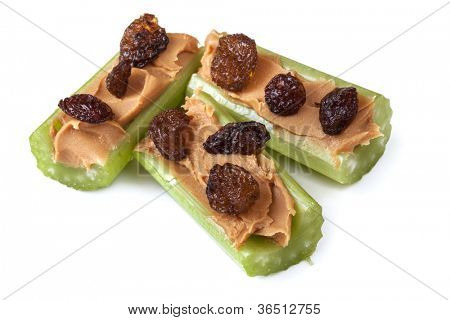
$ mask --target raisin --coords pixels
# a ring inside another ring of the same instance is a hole
[[[230,123],[226,125],[213,134],[209,136],[203,144],[204,149],[209,153],[214,154],[240,154],[247,155],[260,153],[264,147],[266,142],[270,139],[270,135],[263,124],[253,121],[246,122]]]
[[[128,84],[128,80],[131,74],[131,64],[126,60],[122,60],[116,65],[108,75],[106,79],[106,86],[109,92],[118,98],[122,98],[125,94],[127,90]]]
[[[219,43],[215,54],[212,61],[211,70],[211,76],[213,81],[219,86],[227,90],[235,92],[241,91],[243,89],[254,74],[256,68],[257,58],[257,51],[255,41],[243,34],[225,35],[219,39]]]
[[[58,104],[59,108],[63,111],[68,115],[80,121],[96,124],[101,123],[108,120],[112,120],[114,118],[114,114],[110,106],[101,100],[94,96],[89,94],[76,94],[61,100],[60,100]]]
[[[185,158],[188,154],[188,150],[186,147],[186,133],[189,127],[190,117],[185,114],[181,109],[172,109],[163,112],[156,116],[152,121],[148,130],[148,134],[163,157],[169,160],[179,161]]]
[[[352,87],[345,88],[336,88],[324,96],[320,102],[319,119],[324,132],[329,135],[337,135],[347,128],[356,116],[358,109],[358,101],[356,88]]]
[[[220,213],[236,215],[237,214],[245,212],[252,206],[259,197],[259,185],[253,176],[245,169],[239,166],[230,163],[226,163],[222,166],[217,164],[212,167],[207,184],[206,193],[211,208]]]
[[[272,112],[281,116],[286,116],[295,114],[304,104],[306,100],[306,92],[302,83],[294,76],[289,73],[287,74],[279,74],[274,76],[268,83],[265,88],[265,101],[271,111]]]
[[[121,60],[129,60],[133,67],[142,68],[158,57],[161,52],[165,50],[169,42],[169,39],[164,28],[159,27],[157,18],[151,14],[146,13],[139,18],[135,20],[126,28],[120,44],[120,56]]]

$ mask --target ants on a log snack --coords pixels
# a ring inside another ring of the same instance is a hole
[[[146,13],[127,26],[120,41],[120,51],[72,96],[61,100],[59,104],[60,109],[48,118],[30,137],[30,144],[40,170],[47,176],[76,189],[93,190],[109,185],[121,171],[131,158],[134,147],[145,135],[143,128],[160,112],[181,105],[184,99],[184,90],[192,74],[198,69],[200,57],[197,39],[185,33],[167,33],[154,15]],[[182,157],[182,152],[178,154],[169,152],[171,157],[177,158]]]
[[[256,49],[256,57],[247,36],[230,35],[213,31],[206,37],[204,54],[201,60],[202,66],[191,78],[187,91],[189,95],[199,91],[206,93],[222,107],[242,121],[255,121],[265,125],[271,137],[268,147],[343,184],[355,183],[374,166],[383,153],[391,132],[390,120],[392,113],[388,100],[382,95],[334,77],[255,45]],[[245,55],[233,54],[229,48],[244,48]],[[232,67],[240,64],[235,61],[247,61],[242,65],[253,66],[254,61],[255,68],[238,68]],[[222,56],[231,57],[220,64],[220,73],[218,66]],[[233,79],[238,79],[235,86],[230,85]]]

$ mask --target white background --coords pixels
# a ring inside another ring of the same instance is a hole
[[[168,195],[164,195],[0,303],[0,319],[136,319],[140,316],[128,316],[127,305],[157,306],[161,303],[183,305],[238,305],[255,310],[257,303],[321,303],[320,319],[449,319],[450,278],[449,273],[450,154],[449,51],[450,9],[448,5],[344,74],[342,78],[386,95],[394,108],[393,132],[385,153],[372,172],[355,185],[342,187],[324,178],[299,170],[295,175],[299,182],[323,207],[324,216],[330,219],[323,224],[323,237],[313,258],[314,266],[302,263],[274,276],[248,278],[209,237]],[[28,142],[29,135],[54,109],[59,99],[69,95],[96,71],[96,67],[0,3],[1,48],[0,53],[1,136],[0,179],[0,299],[5,297],[162,192],[161,188],[147,175],[136,176],[137,166],[133,162],[110,188],[94,192],[78,192],[44,177],[36,167]],[[29,1],[5,0],[8,5],[96,64],[103,65],[118,49],[122,32],[129,23],[143,12],[155,13],[169,32],[187,32],[202,40],[211,29],[246,33],[262,46],[329,73],[337,75],[382,46],[444,4],[440,1],[407,2],[317,1],[222,1],[218,2],[170,1]],[[257,317],[253,311],[235,319]],[[197,319],[191,315],[180,319]],[[403,271],[379,255],[398,265]]]

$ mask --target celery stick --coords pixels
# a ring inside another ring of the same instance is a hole
[[[202,52],[202,50],[195,55],[190,63],[178,74],[176,78],[153,104],[149,104],[144,111],[129,124],[126,128],[128,135],[128,139],[124,140],[110,155],[104,166],[95,165],[89,170],[82,168],[75,168],[66,166],[53,160],[53,142],[49,132],[54,119],[58,116],[59,109],[54,112],[47,120],[36,129],[30,137],[30,144],[32,152],[36,158],[38,168],[47,176],[75,189],[86,190],[94,190],[110,185],[116,177],[122,170],[132,157],[132,152],[135,146],[138,142],[145,134],[145,129],[156,114],[163,110],[179,106],[184,100],[186,86],[190,76],[197,70]],[[116,59],[115,55],[111,60],[76,92],[80,92],[103,70],[107,70],[108,66]]]
[[[339,155],[340,165],[336,167],[332,155],[326,150],[318,147],[301,136],[296,135],[282,128],[274,126],[255,112],[252,108],[237,102],[227,95],[227,93],[215,85],[205,80],[195,73],[188,84],[188,94],[192,95],[195,90],[200,90],[208,94],[224,108],[230,111],[234,117],[241,121],[253,120],[265,124],[271,135],[271,139],[268,143],[268,147],[342,184],[349,184],[357,181],[372,168],[383,154],[391,133],[390,119],[392,115],[389,100],[380,94],[350,83],[284,57],[262,48],[258,48],[259,53],[274,55],[280,58],[280,64],[286,69],[295,71],[304,77],[311,80],[326,79],[333,79],[338,87],[353,86],[357,89],[359,94],[370,97],[374,97],[374,120],[379,126],[383,136],[371,140],[369,145],[356,147],[353,153],[343,153]]]
[[[321,228],[323,221],[321,206],[309,195],[300,186],[283,168],[281,164],[272,157],[277,169],[277,171],[295,202],[296,215],[292,219],[291,238],[288,246],[283,248],[277,245],[269,238],[253,235],[238,249],[234,247],[223,230],[211,217],[212,213],[210,208],[207,208],[190,193],[171,173],[166,161],[151,154],[140,152],[134,152],[135,157],[140,163],[155,179],[210,235],[245,271],[249,276],[266,275],[286,269],[290,266],[298,263],[303,260],[308,260],[315,250],[318,242],[322,238]],[[200,93],[197,97],[215,108],[215,114],[223,125],[234,120],[227,111],[217,108],[217,103],[204,93]],[[269,154],[264,154],[270,158]]]

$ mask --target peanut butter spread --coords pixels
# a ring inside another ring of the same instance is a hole
[[[191,36],[186,34],[168,33],[169,43],[166,49],[151,63],[143,69],[133,68],[129,79],[127,91],[124,97],[120,99],[111,94],[106,87],[106,78],[111,69],[118,63],[118,58],[111,62],[104,71],[91,81],[89,85],[78,93],[92,94],[106,103],[110,106],[115,115],[114,121],[109,121],[96,125],[84,123],[62,114],[56,121],[62,123],[61,129],[57,131],[53,128],[51,133],[54,137],[54,160],[69,166],[89,168],[94,164],[103,165],[107,159],[110,151],[115,149],[126,137],[126,133],[123,128],[139,115],[144,108],[156,100],[166,88],[175,78],[177,74],[190,60],[198,50],[198,40]]]
[[[295,213],[294,201],[276,172],[273,162],[263,155],[241,155],[237,154],[227,155],[215,155],[207,153],[202,145],[209,135],[213,134],[221,127],[215,115],[212,107],[195,98],[189,98],[183,107],[191,118],[190,123],[190,132],[188,142],[189,155],[181,161],[177,162],[164,159],[157,150],[150,138],[145,138],[138,147],[139,151],[153,154],[159,157],[159,161],[165,161],[171,172],[183,186],[189,190],[209,210],[212,217],[224,230],[228,237],[236,247],[241,246],[250,235],[255,234],[273,238],[278,245],[287,246],[290,238],[292,217]],[[228,162],[240,166],[249,171],[258,182],[260,190],[260,197],[247,212],[236,215],[219,214],[210,207],[205,191],[210,169],[216,164],[222,165]]]
[[[316,104],[329,92],[336,88],[333,80],[309,80],[294,72],[281,67],[277,57],[262,54],[258,54],[257,66],[253,77],[242,91],[235,93],[227,91],[228,95],[238,101],[253,108],[260,116],[277,126],[287,130],[294,134],[307,138],[327,149],[334,155],[345,152],[352,152],[357,145],[366,145],[373,139],[382,135],[377,124],[373,120],[373,97],[368,97],[358,94],[358,112],[356,117],[350,125],[341,134],[332,136],[324,133],[319,120],[319,108]],[[290,72],[295,75],[304,85],[307,97],[305,103],[296,114],[288,116],[280,116],[272,113],[265,102],[264,95],[265,86],[275,75]],[[213,30],[208,36],[205,43],[205,52],[201,60],[202,66],[198,73],[203,78],[213,83],[210,73],[211,64],[221,35]]]
[[[126,137],[126,133],[122,127],[115,121],[108,121],[98,124],[91,124],[74,119],[64,114],[59,119],[63,127],[56,133],[53,129],[51,133],[54,138],[54,157],[59,162],[74,167],[81,167],[90,168],[93,164],[104,165],[107,158],[111,150],[115,149],[118,143]]]

